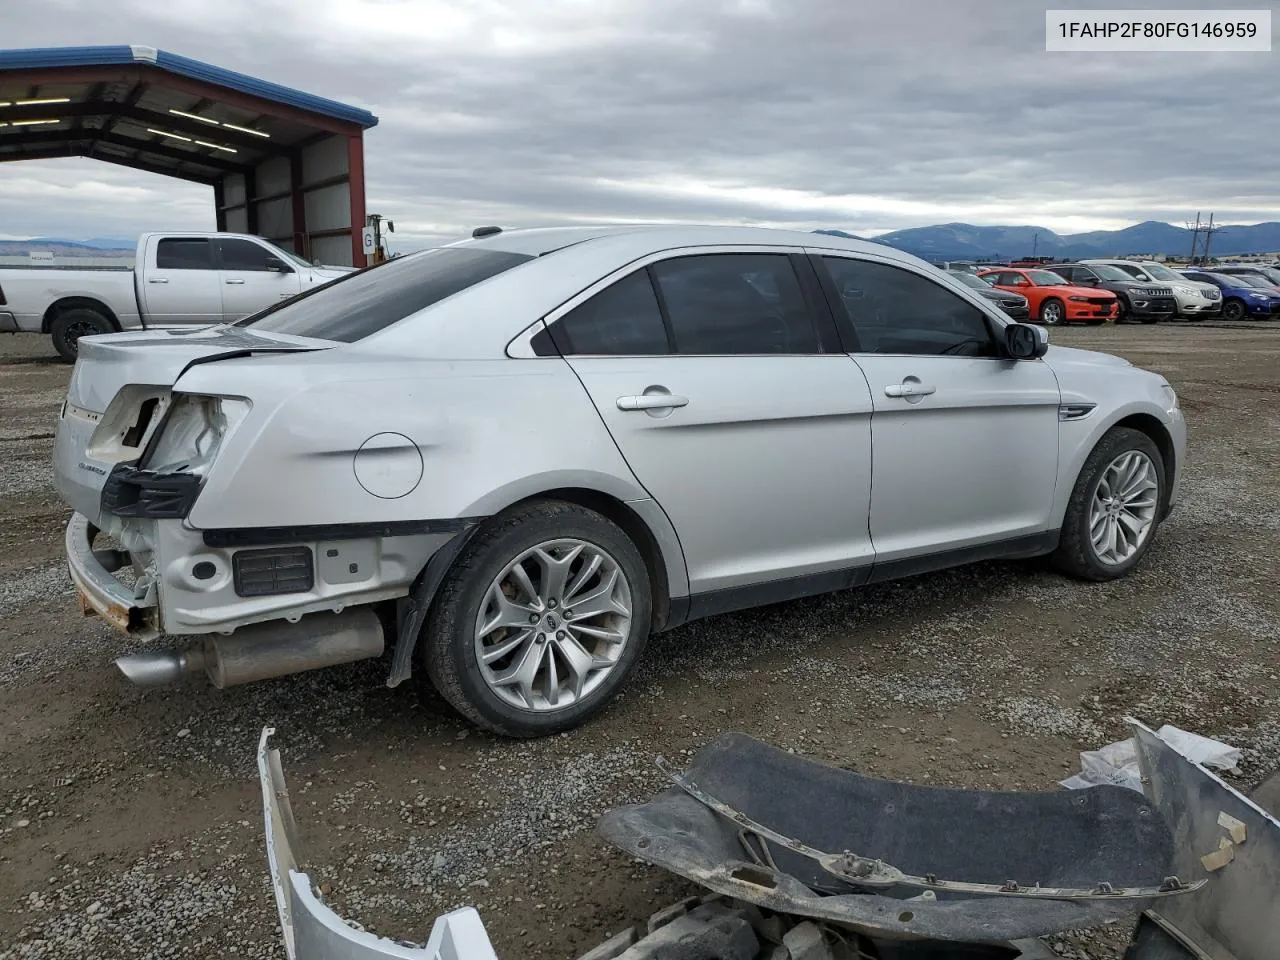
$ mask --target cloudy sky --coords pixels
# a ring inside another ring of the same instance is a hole
[[[1280,52],[1251,54],[1045,53],[1045,4],[1024,0],[381,0],[14,0],[4,4],[3,44],[15,47],[119,43],[155,46],[371,109],[382,122],[366,135],[369,207],[396,220],[395,247],[408,248],[488,222],[512,226],[605,220],[741,222],[841,227],[861,234],[955,220],[982,224],[1033,223],[1063,232],[1119,227],[1144,218],[1181,223],[1199,209],[1229,223],[1280,219],[1276,157],[1280,150]],[[213,229],[211,190],[83,159],[0,164],[0,236],[125,237],[150,229]],[[1173,7],[1178,0],[1113,2],[1110,7]],[[1195,0],[1195,9],[1242,5]],[[1107,5],[1059,2],[1052,7]]]

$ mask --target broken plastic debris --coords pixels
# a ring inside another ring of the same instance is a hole
[[[1059,783],[1067,789],[1080,789],[1105,784],[1118,785],[1144,793],[1135,740],[1130,738],[1109,744],[1097,750],[1080,752],[1081,772]],[[1232,770],[1240,760],[1239,749],[1209,738],[1165,724],[1157,731],[1157,735],[1186,758],[1201,765],[1221,770]]]

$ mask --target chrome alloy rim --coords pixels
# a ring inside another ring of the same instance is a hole
[[[631,631],[632,607],[630,586],[618,562],[599,546],[577,539],[559,539],[543,542],[519,554],[489,585],[474,625],[474,651],[483,678],[491,691],[511,706],[538,713],[565,709],[590,695],[609,676],[623,654]]]
[[[1094,492],[1089,517],[1092,546],[1095,554],[1102,563],[1112,565],[1123,563],[1133,556],[1149,537],[1153,528],[1158,503],[1159,483],[1155,466],[1147,454],[1137,451],[1128,451],[1116,457],[1103,472]]]

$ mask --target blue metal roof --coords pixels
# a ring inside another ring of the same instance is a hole
[[[200,81],[225,87],[270,101],[356,124],[367,129],[378,124],[378,118],[369,111],[151,47],[119,45],[0,50],[0,71],[105,65],[145,65]]]

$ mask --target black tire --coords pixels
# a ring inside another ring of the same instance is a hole
[[[1062,301],[1051,296],[1040,303],[1038,319],[1046,326],[1060,326],[1065,325],[1066,321],[1065,307]]]
[[[1222,308],[1221,315],[1222,319],[1228,321],[1238,321],[1245,318],[1247,310],[1243,301],[1233,298],[1225,301]]]
[[[1058,547],[1051,559],[1058,569],[1077,578],[1094,581],[1113,580],[1125,575],[1139,563],[1156,538],[1164,503],[1167,496],[1167,480],[1164,463],[1156,444],[1144,433],[1130,428],[1116,427],[1103,436],[1084,463],[1073,489],[1066,511]],[[1104,470],[1117,457],[1129,450],[1140,451],[1148,456],[1155,468],[1159,485],[1156,513],[1150,533],[1132,557],[1119,564],[1104,563],[1095,555],[1089,528],[1090,505]]]
[[[527,502],[492,519],[470,539],[446,576],[429,613],[419,645],[425,675],[433,688],[462,715],[480,727],[511,737],[534,737],[554,734],[578,725],[601,710],[630,676],[647,643],[651,625],[652,598],[648,572],[640,552],[626,534],[600,513],[563,501],[539,500]],[[474,625],[489,586],[507,564],[524,551],[540,543],[559,538],[577,538],[603,549],[617,562],[631,589],[631,627],[624,651],[610,673],[596,689],[568,707],[542,712],[515,707],[494,693],[483,679],[474,649]]]
[[[109,318],[98,311],[88,307],[75,307],[61,312],[51,320],[50,332],[54,346],[60,356],[68,362],[74,363],[78,354],[78,341],[80,337],[115,332],[115,327]]]

